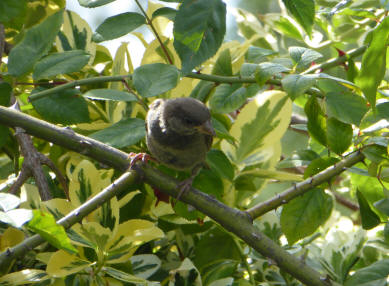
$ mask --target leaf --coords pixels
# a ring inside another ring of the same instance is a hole
[[[378,164],[382,162],[386,161],[389,159],[388,157],[387,148],[383,147],[385,146],[375,145],[370,145],[372,146],[367,146],[364,148],[362,150],[363,155],[365,155],[367,159],[371,160],[373,162]]]
[[[144,137],[146,133],[145,128],[145,124],[144,120],[136,118],[128,118],[120,121],[114,124],[109,127],[89,135],[89,137],[107,144],[117,148],[121,148],[133,145],[139,142]]]
[[[32,101],[32,104],[36,110],[44,119],[54,123],[67,124],[65,125],[71,124],[89,122],[89,113],[88,109],[87,104],[84,98],[78,95],[79,91],[75,89],[67,89],[67,90],[54,94],[48,96],[43,98]]]
[[[135,284],[140,285],[148,285],[147,280],[143,279],[127,273],[123,271],[110,267],[105,266],[103,269],[106,273],[118,280]]]
[[[246,59],[248,63],[258,63],[263,62],[266,57],[272,55],[276,54],[276,52],[271,50],[262,48],[260,47],[250,46],[246,54]]]
[[[12,87],[9,83],[5,82],[0,82],[0,105],[3,106],[9,106],[12,92]]]
[[[234,177],[234,169],[231,163],[227,157],[221,150],[216,149],[212,149],[207,153],[207,157],[206,162],[210,165],[211,169],[218,173],[220,176],[232,181]]]
[[[16,228],[21,228],[24,224],[32,219],[33,215],[32,210],[24,209],[15,209],[5,212],[0,212],[0,221],[1,221],[12,226]]]
[[[226,5],[220,0],[199,0],[195,1],[189,0],[184,0],[177,13],[175,18],[173,30],[174,38],[174,47],[180,57],[182,64],[182,70],[183,74],[188,74],[194,68],[215,54],[221,45],[223,40],[226,29]]]
[[[326,125],[326,119],[317,100],[315,96],[311,96],[305,105],[304,110],[308,118],[308,122],[307,125],[310,135],[321,144],[324,146],[327,146]]]
[[[386,66],[386,60],[387,40],[389,36],[389,17],[385,17],[379,25],[375,29],[372,33],[372,39],[369,46],[363,55],[361,67],[359,75],[356,79],[356,82],[363,92],[364,95],[371,105],[373,107],[375,107],[376,101],[376,97],[377,89],[383,78],[384,78]]]
[[[287,238],[289,245],[293,244],[300,239],[301,239],[314,233],[320,225],[324,224],[330,216],[333,206],[332,198],[321,189],[314,189],[301,196],[294,199],[283,207],[280,220],[282,230]]]
[[[330,92],[326,94],[326,107],[328,116],[333,117],[345,123],[352,124],[359,126],[363,117],[367,113],[368,109],[366,102],[362,97],[351,93],[340,93]]]
[[[358,202],[360,209],[362,224],[363,229],[371,229],[380,224],[380,219],[376,213],[372,210],[368,202],[361,191],[357,190],[356,195],[357,193]]]
[[[366,267],[357,270],[350,278],[345,281],[345,286],[352,286],[356,285],[361,286],[383,286],[387,285],[387,278],[389,275],[389,259],[382,259],[377,261]]]
[[[207,169],[202,169],[198,175],[197,175],[193,181],[193,187],[194,187],[200,190],[205,193],[209,194],[216,198],[220,200],[222,198],[223,192],[223,183],[220,177],[216,173],[211,170]]]
[[[174,21],[175,17],[177,13],[177,10],[169,7],[163,7],[154,11],[152,15],[152,19],[154,19],[157,17],[161,16],[166,18],[172,21]]]
[[[328,147],[334,152],[339,155],[345,152],[352,143],[353,132],[352,125],[344,123],[332,117],[327,119],[327,137]]]
[[[78,2],[80,5],[80,6],[88,8],[93,8],[108,4],[109,3],[116,1],[117,0],[78,0]]]
[[[6,23],[11,21],[17,18],[23,17],[26,11],[27,7],[27,1],[25,0],[13,1],[15,0],[2,0],[0,3],[0,22],[2,23]]]
[[[298,96],[302,95],[317,82],[313,75],[306,75],[292,74],[286,76],[281,80],[282,86],[284,89],[288,94],[292,100],[296,99]]]
[[[80,71],[88,62],[91,56],[85,52],[81,50],[75,50],[59,53],[50,54],[50,55],[38,61],[34,68],[33,76],[34,80],[38,80],[43,78],[47,78],[61,74],[65,74]]]
[[[133,76],[133,82],[136,89],[142,97],[151,97],[159,95],[172,89],[177,86],[180,78],[180,74],[175,66],[159,63],[149,64],[143,65],[135,69]]]
[[[22,243],[25,238],[25,235],[23,231],[13,227],[9,227],[3,231],[2,230],[2,235],[0,235],[0,251],[2,252],[8,249],[9,248],[19,244],[20,243]]]
[[[220,84],[215,90],[209,102],[211,110],[216,113],[228,113],[234,111],[238,109],[245,103],[246,99],[246,88],[241,85],[243,84]]]
[[[382,199],[374,203],[374,207],[376,208],[387,216],[389,216],[389,199],[387,198],[383,199]]]
[[[12,194],[2,193],[0,193],[0,207],[3,211],[7,212],[8,211],[14,209],[18,207],[21,201],[18,197]]]
[[[338,158],[330,157],[318,157],[314,159],[313,159],[304,172],[304,179],[306,179],[320,172],[337,163],[339,160]]]
[[[279,20],[274,23],[274,27],[283,34],[289,37],[300,40],[303,40],[303,38],[300,32],[292,22],[287,18],[286,17],[280,16]]]
[[[137,99],[135,95],[131,93],[113,89],[92,89],[83,94],[82,96],[90,99],[97,100],[102,100],[121,101],[130,102],[137,101]]]
[[[90,261],[83,260],[78,257],[63,250],[59,250],[51,256],[47,265],[46,271],[50,276],[55,277],[65,277],[75,273],[80,272],[91,265]]]
[[[23,270],[7,274],[1,277],[0,278],[0,284],[5,285],[11,285],[15,286],[20,285],[27,285],[29,284],[42,282],[51,278],[45,271],[37,269],[25,269]]]
[[[313,0],[282,0],[285,5],[287,9],[293,16],[301,26],[302,26],[309,36],[311,36],[312,28],[314,22],[315,12],[315,4]]]
[[[42,22],[27,30],[23,38],[11,51],[8,58],[8,73],[14,76],[20,76],[30,71],[36,62],[49,51],[62,24],[63,18],[63,10],[61,10],[48,17]]]
[[[322,57],[323,56],[319,53],[313,50],[307,48],[301,47],[289,47],[288,51],[291,57],[296,65],[296,70],[300,70],[304,69],[308,67],[316,60]]]
[[[215,84],[212,82],[204,81],[200,81],[192,90],[189,96],[197,99],[203,102],[206,102],[208,99],[211,93],[214,89],[215,88]]]
[[[235,179],[237,179],[241,176],[250,176],[260,178],[267,178],[276,180],[281,181],[302,181],[303,179],[301,175],[294,174],[292,173],[275,170],[264,169],[256,168],[256,169],[245,171],[240,172],[238,177]]]
[[[284,72],[288,72],[290,69],[280,64],[268,62],[265,62],[258,64],[258,66],[255,73],[255,77],[256,81],[260,86],[264,85],[266,81],[270,79],[273,76]]]
[[[38,210],[33,210],[33,216],[32,220],[30,220],[28,224],[28,228],[39,234],[43,238],[56,248],[65,250],[72,253],[76,253],[78,252],[76,248],[74,248],[66,234],[64,227],[56,223],[54,217],[49,213],[45,213]]]
[[[135,255],[130,258],[132,269],[132,273],[138,277],[145,279],[149,278],[152,275],[161,267],[161,261],[158,257],[158,256],[151,254],[144,254],[140,255]]]
[[[221,52],[214,65],[212,72],[212,74],[218,75],[231,76],[233,75],[232,68],[232,61],[230,51],[229,49],[225,49],[225,50]]]
[[[97,43],[117,38],[125,35],[131,32],[142,25],[146,24],[146,20],[144,16],[138,13],[132,12],[127,12],[125,13],[119,14],[108,18],[104,20],[104,22],[97,27],[96,31],[93,35],[92,39]]]

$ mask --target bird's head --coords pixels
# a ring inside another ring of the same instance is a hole
[[[212,126],[211,121],[211,116],[209,110],[202,102],[197,100],[193,98],[178,98],[174,99],[166,100],[163,116],[164,120],[171,129],[175,132],[184,135],[189,135],[193,134],[197,132],[214,136],[215,132]]]

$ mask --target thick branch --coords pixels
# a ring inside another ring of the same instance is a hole
[[[338,175],[344,171],[348,168],[363,160],[364,156],[360,151],[356,151],[339,162],[332,166],[324,170],[310,178],[302,182],[298,183],[275,197],[259,204],[247,210],[247,211],[251,216],[252,218],[256,218],[286,203],[300,195],[305,193],[315,187],[325,182]]]

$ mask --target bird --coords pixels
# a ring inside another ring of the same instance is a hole
[[[191,171],[191,176],[179,184],[180,191],[177,197],[177,201],[185,191],[190,189],[194,179],[202,168],[206,165],[205,161],[207,152],[210,150],[215,132],[211,122],[211,117],[210,110],[199,100],[189,97],[181,97],[183,98],[165,99],[156,99],[149,107],[146,118],[146,144],[153,158],[168,167],[176,170]]]

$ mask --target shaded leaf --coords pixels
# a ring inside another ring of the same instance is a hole
[[[207,157],[206,161],[214,171],[216,171],[220,176],[228,179],[229,180],[233,180],[234,176],[234,169],[231,163],[225,154],[220,150],[215,149],[211,149],[207,154]]]
[[[177,10],[169,7],[163,7],[154,11],[152,15],[152,19],[153,19],[160,16],[164,17],[172,21],[174,21],[175,17],[177,13]]]
[[[91,89],[93,90],[89,90],[81,96],[91,99],[96,100],[105,100],[120,101],[124,101],[128,102],[137,101],[137,99],[135,95],[131,93],[113,89]]]
[[[316,80],[313,75],[306,75],[292,74],[286,76],[281,80],[282,86],[291,98],[293,100],[297,98],[298,96],[302,95],[310,88],[315,84]]]
[[[322,57],[323,56],[319,53],[313,50],[307,48],[301,47],[289,47],[288,51],[296,66],[296,69],[299,70],[304,69],[308,67],[316,60]]]
[[[370,265],[366,267],[357,270],[350,278],[345,281],[345,286],[352,286],[356,285],[361,286],[383,286],[387,285],[387,278],[389,275],[389,259],[384,259],[377,261]]]
[[[326,119],[317,100],[315,96],[311,96],[305,105],[304,110],[308,118],[308,122],[307,125],[309,132],[314,139],[318,141],[321,145],[327,146],[326,125]]]
[[[352,143],[353,132],[352,125],[344,123],[332,117],[327,119],[327,140],[328,146],[331,150],[337,154],[341,154],[345,152]]]
[[[221,52],[213,67],[212,74],[219,75],[232,76],[232,61],[230,51],[229,49],[225,49],[225,50]]]
[[[209,102],[211,110],[216,113],[228,113],[234,111],[238,109],[243,105],[246,100],[246,88],[242,86],[242,84],[222,84],[216,88]]]
[[[83,7],[89,8],[93,8],[101,6],[115,1],[117,0],[78,0],[78,3]]]
[[[257,65],[259,66],[256,68],[255,77],[256,81],[260,86],[264,85],[267,80],[268,80],[273,76],[280,73],[286,72],[290,71],[288,70],[290,69],[280,64],[268,62],[264,62]]]
[[[2,23],[6,23],[20,17],[23,17],[27,8],[27,1],[25,0],[13,1],[15,0],[2,0],[0,3],[0,22]]]
[[[0,105],[8,107],[9,106],[12,92],[12,87],[9,83],[5,82],[0,82]]]
[[[158,256],[151,254],[143,254],[141,255],[135,255],[130,258],[130,259],[132,266],[132,273],[138,277],[145,279],[149,278],[152,275],[161,267],[161,261],[158,257]]]
[[[362,227],[365,229],[369,229],[373,228],[379,224],[380,224],[380,219],[376,213],[372,210],[368,202],[364,196],[361,191],[357,190],[357,194],[358,202],[360,209],[361,218],[362,222]]]
[[[311,35],[313,23],[314,23],[315,9],[315,4],[313,0],[282,0],[285,5],[287,9],[304,29],[307,33],[309,35]]]

